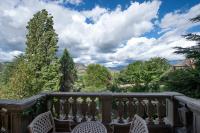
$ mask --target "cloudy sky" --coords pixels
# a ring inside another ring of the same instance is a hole
[[[109,67],[112,67],[126,64],[134,60],[146,60],[152,57],[163,57],[172,60],[184,59],[184,56],[174,54],[174,47],[179,46],[186,47],[195,45],[195,42],[189,42],[180,36],[189,32],[196,32],[198,35],[200,31],[200,23],[192,23],[188,20],[200,14],[200,3],[196,0],[151,0],[153,1],[135,0],[131,1],[127,0],[4,0],[6,1],[0,0],[0,62],[7,61],[11,61],[15,55],[16,56],[24,52],[26,46],[25,43],[26,27],[27,23],[34,13],[42,9],[46,9],[54,18],[54,27],[59,37],[59,48],[58,55],[60,55],[65,47],[68,49],[74,58],[75,62],[87,64],[92,63],[100,63]]]

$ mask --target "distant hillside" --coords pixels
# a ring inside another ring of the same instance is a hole
[[[112,67],[108,67],[108,69],[114,72],[116,71],[117,72],[122,70],[128,66],[126,65],[117,65],[119,66]]]
[[[86,71],[87,67],[85,64],[79,63],[75,63],[75,65],[79,73],[80,72],[81,73]],[[107,67],[109,70],[114,71],[119,71],[127,67],[127,65],[118,65],[114,67]],[[177,64],[183,61],[184,60],[169,60],[169,63],[172,65]],[[8,62],[0,62],[0,73],[2,71],[6,64],[10,63]],[[129,63],[135,62],[135,60],[131,61]]]
[[[81,73],[86,71],[87,67],[83,64],[79,63],[75,63],[75,68],[76,66],[77,71]]]
[[[112,67],[108,67],[108,69],[110,69],[112,71],[120,71],[127,67],[127,65],[117,65],[119,66]],[[168,61],[170,65],[174,65],[182,62],[184,60],[170,60]],[[137,60],[133,60],[128,63],[129,64],[134,62]]]

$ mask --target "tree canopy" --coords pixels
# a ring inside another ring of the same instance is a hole
[[[123,84],[129,84],[139,91],[149,91],[149,85],[151,85],[159,81],[163,73],[167,71],[170,67],[170,66],[166,59],[157,57],[155,58],[151,58],[150,60],[146,61],[137,61],[132,63],[127,66],[127,68],[121,71],[119,77],[119,82]]]
[[[112,76],[108,69],[104,66],[97,64],[91,64],[87,66],[85,77],[85,85],[88,86],[88,90],[93,91],[96,89],[96,91],[100,91],[104,90],[111,84]]]

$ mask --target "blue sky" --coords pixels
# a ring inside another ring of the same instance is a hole
[[[25,43],[26,27],[28,21],[33,15],[33,14],[42,9],[46,9],[54,18],[54,27],[59,37],[59,48],[58,55],[60,55],[65,47],[68,49],[74,58],[75,62],[87,64],[94,63],[100,63],[109,67],[114,67],[120,65],[125,65],[134,60],[147,60],[153,57],[161,57],[166,58],[169,60],[179,60],[184,59],[184,55],[177,55],[173,53],[176,46],[186,47],[196,45],[196,42],[190,42],[181,37],[181,35],[191,32],[195,32],[196,34],[200,34],[200,27],[199,23],[191,23],[189,19],[200,14],[200,2],[197,0],[153,0],[149,1],[145,0],[136,0],[132,1],[126,0],[8,0],[6,1],[0,1],[0,62],[7,61],[11,61],[16,56],[23,53],[26,47]]]

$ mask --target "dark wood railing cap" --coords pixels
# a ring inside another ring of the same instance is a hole
[[[46,94],[45,93],[41,93],[41,94],[36,95],[26,99],[19,100],[1,99],[0,102],[0,108],[5,108],[10,111],[14,110],[17,111],[22,111],[30,107],[36,103],[37,101],[38,100],[46,96]]]
[[[179,93],[162,92],[148,93],[149,92],[141,93],[138,92],[134,93],[118,93],[106,92],[92,93],[74,92],[54,92],[50,93],[46,93],[47,96],[60,97],[66,97],[64,96],[69,97],[74,96],[83,97],[87,96],[88,97],[100,97],[104,96],[117,97],[135,97],[135,98],[139,97],[143,98],[148,97],[155,97],[170,98],[172,96],[180,94],[179,95],[181,94]]]

